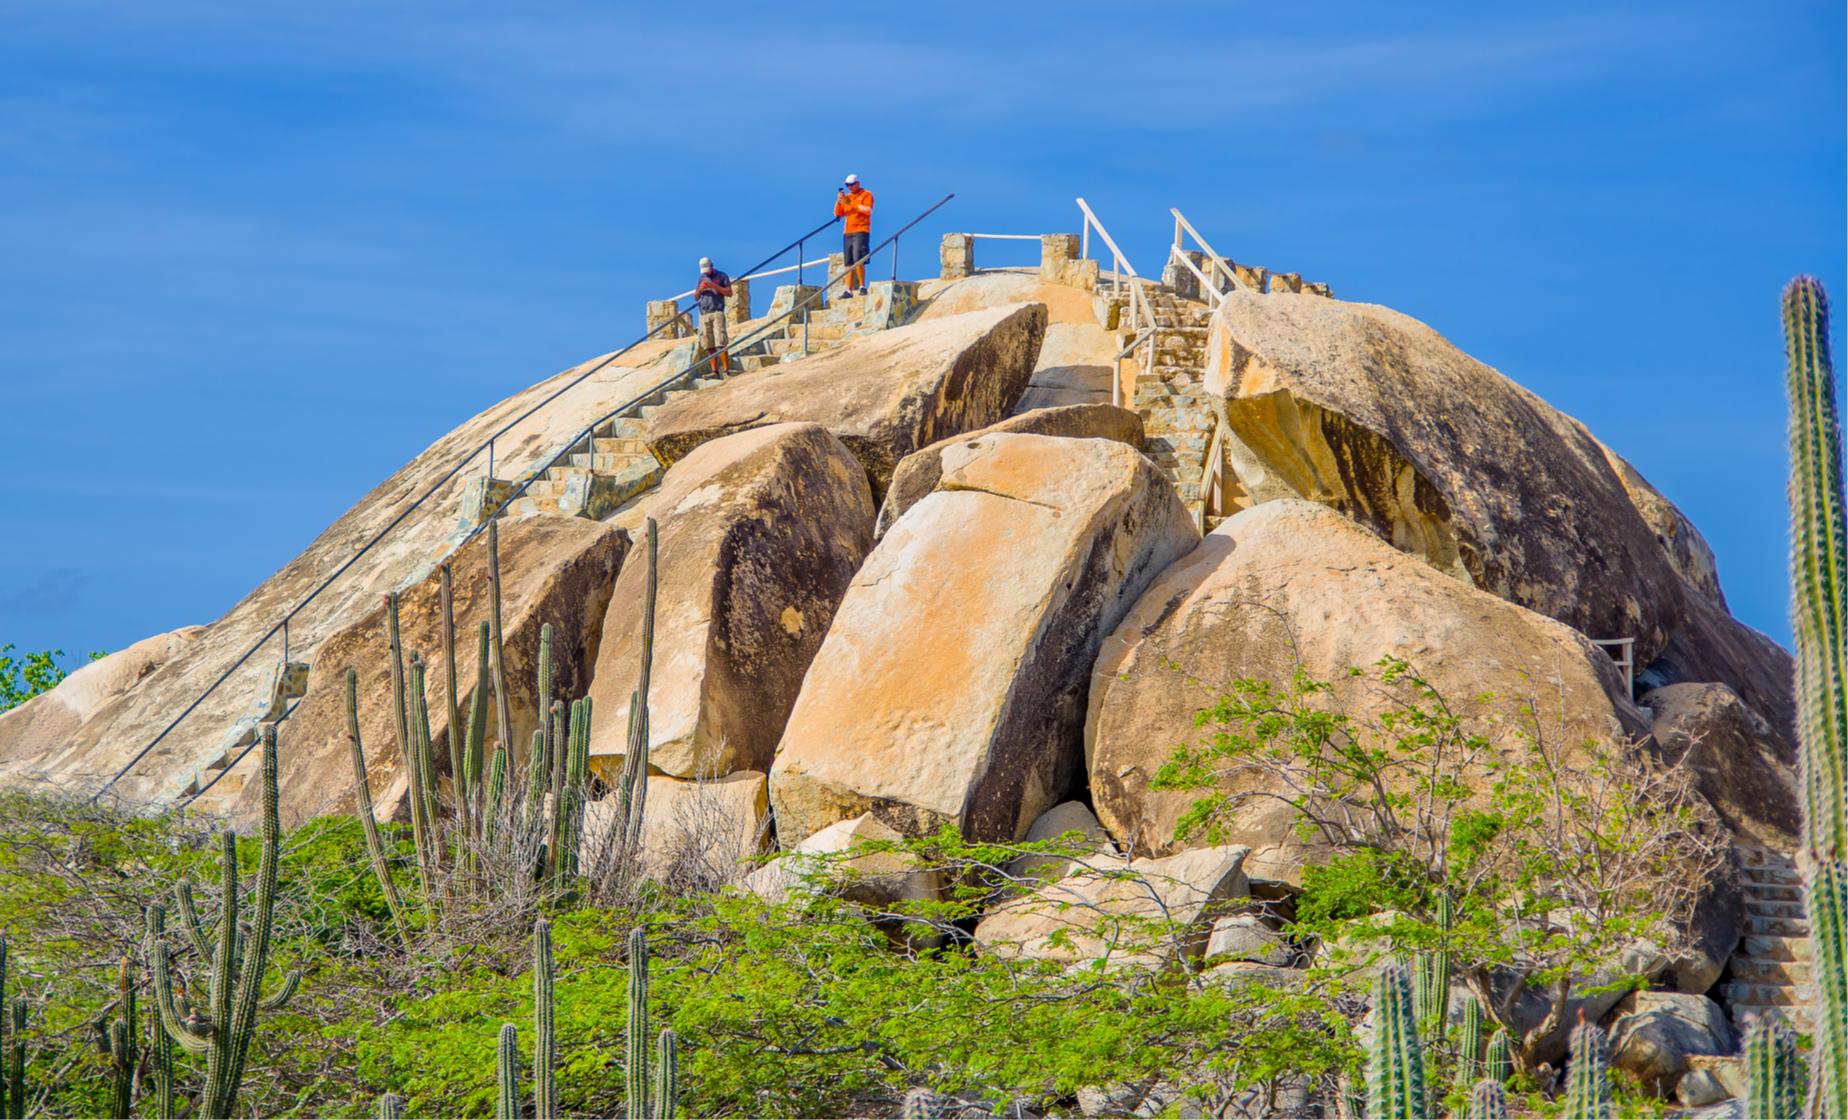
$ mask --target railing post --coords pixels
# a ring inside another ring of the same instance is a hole
[[[492,436],[488,442],[487,478],[492,479],[494,476],[495,441]]]
[[[283,655],[282,659],[285,664],[289,661],[289,620],[285,617],[282,624],[282,635]]]
[[[1081,214],[1081,251],[1080,255],[1081,259],[1088,258],[1089,233],[1090,225],[1088,219],[1083,219]]]
[[[895,236],[892,243],[892,270],[891,279],[895,285],[899,278],[898,263],[899,238]]]

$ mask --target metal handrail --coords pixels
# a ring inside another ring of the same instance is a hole
[[[1121,374],[1121,361],[1146,343],[1151,343],[1156,335],[1152,328],[1136,335],[1131,342],[1122,348],[1115,357],[1112,368],[1112,404],[1119,407],[1123,405]]]
[[[559,397],[689,315],[692,310],[689,306],[587,369],[496,430],[462,458],[295,605],[284,616],[229,665],[163,729],[119,768],[88,800],[95,804],[271,639],[280,633],[286,636],[288,624],[352,566],[485,451],[492,464],[495,441]],[[753,267],[758,268],[803,245],[806,241],[833,225],[838,218],[831,219],[791,242]]]
[[[1171,207],[1170,211],[1175,220],[1174,249],[1184,249],[1183,232],[1191,237],[1198,243],[1206,257],[1213,265],[1216,272],[1224,275],[1229,285],[1234,288],[1240,286],[1236,273],[1225,259],[1212,248],[1178,209]],[[1208,288],[1217,291],[1216,284],[1202,278]]]
[[[455,543],[450,553],[457,552],[476,537],[494,520],[498,518],[521,496],[531,484],[541,478],[566,455],[573,451],[582,442],[594,440],[596,430],[624,413],[638,406],[695,372],[710,367],[712,354],[701,358],[595,420],[565,444],[545,462],[527,474],[507,497],[479,524]],[[819,298],[820,292],[812,294],[786,312],[760,325],[745,337],[735,342],[730,342],[719,351],[729,356],[733,346],[743,346],[755,341],[776,324],[794,315],[799,310],[806,314],[810,301]],[[894,260],[899,237],[955,197],[953,191],[922,212],[868,252],[867,259],[890,244],[894,249]],[[206,694],[201,694],[191,706],[138,755],[127,764],[91,799],[93,803],[117,781],[157,742],[204,699]],[[206,783],[182,801],[179,807],[184,808],[206,792],[225,774],[234,769],[256,744],[252,743],[221,769]],[[252,655],[270,635],[266,635],[210,687],[215,688],[234,670]],[[778,256],[797,246],[800,242],[833,224],[832,220],[778,252]],[[847,275],[848,269],[844,268],[841,273],[829,278],[821,287],[822,292]],[[287,719],[294,709],[290,707],[277,722]],[[399,516],[394,525],[410,512],[414,505]],[[307,604],[305,599],[296,609]],[[351,565],[351,559],[341,570]],[[316,595],[323,588],[317,588]],[[590,449],[594,452],[594,443]],[[680,313],[685,314],[688,308]]]
[[[1080,197],[1074,199],[1082,214],[1080,260],[1089,258],[1089,236],[1093,227],[1114,256],[1114,267],[1111,274],[1112,293],[1118,293],[1126,284],[1129,290],[1127,310],[1130,316],[1130,330],[1151,341],[1156,337],[1157,326],[1153,313],[1143,293],[1139,275],[1084,199]],[[1122,405],[1121,372],[1120,368],[1113,370],[1113,404]],[[1152,373],[1158,347],[1151,345],[1146,356],[1142,373]],[[1138,345],[1139,341],[1126,348],[1118,358],[1118,362]],[[1129,277],[1128,282],[1123,279],[1124,273]]]
[[[808,267],[818,264],[828,264],[827,257],[822,257],[775,269],[751,272],[735,279],[749,281],[787,274],[793,272],[799,272]],[[838,216],[812,231],[800,240],[805,241],[826,229],[839,221]],[[666,298],[677,300],[688,298],[697,294],[697,289],[691,289]]]

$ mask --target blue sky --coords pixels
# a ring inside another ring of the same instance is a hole
[[[7,486],[0,568],[0,643],[110,650],[162,629],[213,619],[424,445],[496,398],[639,333],[643,300],[683,289],[700,252],[739,267],[823,218],[843,172],[863,174],[889,223],[949,190],[959,197],[920,231],[907,273],[933,266],[938,233],[1076,230],[1075,195],[1090,199],[1132,260],[1153,271],[1179,205],[1223,253],[1330,280],[1338,294],[1404,309],[1589,424],[1691,515],[1714,546],[1735,614],[1787,641],[1779,288],[1798,271],[1844,288],[1844,30],[1842,3],[1191,4],[675,5],[9,0],[0,10],[0,470]]]

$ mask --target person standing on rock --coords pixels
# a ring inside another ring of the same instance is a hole
[[[846,294],[852,294],[856,288],[861,295],[867,294],[864,262],[867,255],[870,238],[870,225],[874,202],[874,194],[864,188],[856,174],[849,174],[838,191],[834,211],[834,216],[844,218],[844,262],[846,266]]]
[[[726,299],[732,294],[731,277],[717,269],[709,257],[701,257],[699,261],[700,277],[695,293],[699,311],[698,320],[700,345],[705,349],[713,374],[730,371],[728,347],[729,342],[725,316]]]

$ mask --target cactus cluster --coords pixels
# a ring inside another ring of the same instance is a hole
[[[1413,999],[1412,985],[1403,966],[1396,964],[1383,968],[1377,980],[1373,1005],[1373,1030],[1368,1059],[1368,1116],[1385,1120],[1421,1120],[1431,1114],[1428,1105],[1429,1092]]]
[[[1435,920],[1443,943],[1435,950],[1419,954],[1416,960],[1414,1002],[1415,1015],[1423,1036],[1428,1041],[1441,1040],[1445,1033],[1448,1017],[1451,973],[1451,959],[1447,944],[1453,920],[1452,901],[1447,893],[1438,895]]]
[[[1744,1039],[1747,1079],[1746,1115],[1763,1120],[1793,1120],[1800,1115],[1803,1081],[1803,1074],[1799,1064],[1795,1031],[1779,1019],[1756,1019],[1748,1027]]]
[[[1484,1018],[1481,1005],[1475,997],[1468,997],[1463,1004],[1462,1026],[1457,1057],[1457,1080],[1462,1083],[1472,1083],[1482,1076],[1484,1056]]]
[[[627,1114],[630,1120],[666,1120],[674,1115],[678,1099],[677,1035],[670,1029],[663,1029],[655,1041],[658,1052],[654,1080],[650,1081],[649,1042],[649,950],[644,930],[637,928],[631,932],[629,943],[630,980],[626,1040]]]
[[[185,1050],[207,1058],[206,1087],[197,1112],[203,1118],[226,1118],[235,1110],[258,1011],[280,1007],[292,996],[300,974],[291,971],[276,994],[266,999],[259,990],[268,966],[276,896],[280,843],[277,780],[277,745],[275,724],[265,724],[262,733],[262,820],[258,877],[248,930],[244,928],[234,832],[220,833],[220,906],[213,938],[199,918],[189,884],[182,880],[175,888],[175,900],[199,968],[209,975],[207,1003],[195,1007],[182,995],[176,995],[165,930],[165,910],[157,904],[148,909],[148,947],[153,969],[153,990],[163,1030]]]
[[[99,1051],[110,1060],[113,1077],[112,1116],[123,1117],[132,1115],[136,1072],[139,1061],[137,1046],[139,1038],[134,963],[133,956],[123,955],[118,964],[118,994],[113,1008],[122,1017],[112,1020],[104,1020],[97,1023]]]
[[[1817,997],[1814,1064],[1820,1075],[1819,1115],[1848,1116],[1848,757],[1848,594],[1848,535],[1845,531],[1842,438],[1828,338],[1828,299],[1819,281],[1800,276],[1787,287],[1783,299],[1791,415],[1790,482],[1793,606],[1803,811],[1802,866],[1811,931]]]
[[[1506,1085],[1513,1076],[1514,1066],[1510,1036],[1505,1029],[1497,1029],[1488,1042],[1484,1062],[1484,1076],[1500,1085]]]
[[[1494,1080],[1484,1079],[1474,1085],[1470,1094],[1468,1113],[1471,1120],[1508,1120],[1509,1112],[1507,1097],[1502,1084]]]

